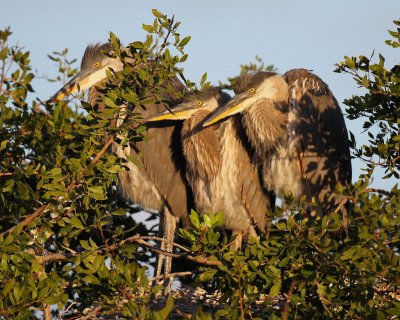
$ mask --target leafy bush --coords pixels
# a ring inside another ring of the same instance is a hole
[[[293,203],[289,213],[278,207],[268,218],[274,221],[267,236],[262,236],[241,250],[232,251],[229,237],[219,229],[223,221],[222,214],[198,216],[194,211],[191,215],[192,230],[179,230],[180,238],[186,242],[186,248],[177,244],[177,262],[191,261],[196,264],[195,269],[181,274],[192,274],[190,281],[194,287],[200,286],[219,301],[213,305],[193,290],[189,301],[201,300],[204,305],[185,312],[179,305],[180,294],[165,301],[154,298],[159,289],[146,274],[146,265],[154,256],[154,232],[135,220],[135,209],[120,199],[116,190],[118,172],[125,169],[126,161],[107,151],[111,139],[121,136],[130,138],[118,142],[122,145],[145,138],[145,128],[136,120],[140,115],[140,108],[146,105],[147,92],[179,74],[189,88],[194,88],[195,84],[184,78],[183,69],[177,66],[187,59],[184,49],[191,37],[182,38],[178,32],[179,23],[154,9],[154,22],[142,27],[148,34],[145,41],[131,42],[127,51],[121,50],[118,37],[110,33],[110,42],[117,56],[125,64],[122,73],[108,72],[108,83],[102,89],[105,111],[82,101],[83,110],[76,107],[77,97],[50,106],[29,98],[34,91],[31,83],[35,76],[31,71],[29,52],[9,44],[11,33],[8,29],[0,31],[0,119],[1,123],[0,148],[0,319],[51,318],[51,314],[63,318],[114,318],[165,319],[173,313],[177,318],[208,319],[259,319],[336,318],[340,319],[395,318],[400,314],[399,287],[399,229],[400,193],[395,185],[389,192],[368,187],[375,167],[382,166],[387,170],[387,177],[399,175],[399,147],[400,139],[398,114],[400,91],[399,64],[386,70],[381,54],[377,64],[364,56],[347,58],[338,65],[336,71],[351,74],[358,85],[366,89],[365,96],[355,96],[345,101],[350,119],[367,116],[364,126],[370,137],[370,145],[354,148],[355,155],[366,160],[366,172],[351,188],[338,190],[352,206],[347,216],[340,215],[338,210],[323,217],[307,215],[302,203]],[[67,50],[49,56],[58,64],[60,75],[55,81],[65,80],[77,71],[67,57]],[[130,119],[117,128],[111,125],[111,120],[123,105],[129,105]],[[400,46],[400,28],[387,43],[395,48]],[[201,87],[208,87],[205,73],[200,82]],[[258,68],[271,69],[262,65],[248,65],[253,71]],[[374,125],[380,132],[371,130]]]

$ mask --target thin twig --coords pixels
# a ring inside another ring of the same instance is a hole
[[[375,162],[369,161],[375,165],[383,166],[393,162],[397,162],[395,161],[400,160],[400,155],[396,156],[395,158],[386,160],[387,161],[379,162]]]
[[[163,255],[168,256],[175,258],[183,258],[202,264],[213,266],[218,266],[222,265],[222,262],[218,260],[209,260],[201,256],[194,256],[187,253],[173,253],[162,250],[154,247],[146,241],[142,239],[139,235],[135,235],[130,237],[108,247],[104,249],[98,249],[97,253],[101,254],[105,252],[111,252],[117,249],[122,245],[126,243],[133,242],[142,245],[152,251]],[[34,255],[33,251],[28,250],[25,252],[28,253],[33,254],[39,263],[43,264],[47,262],[53,261],[66,261],[77,256],[76,254],[70,253],[69,254],[57,253],[45,255]]]
[[[176,247],[181,249],[186,252],[191,252],[191,250],[190,250],[185,247],[167,239],[161,238],[162,237],[150,236],[141,236],[142,239],[146,240],[163,241],[167,243],[171,244]]]
[[[373,192],[381,194],[388,196],[390,196],[394,195],[393,193],[385,190],[374,188],[367,188],[363,190],[366,192]]]
[[[281,317],[282,320],[288,320],[289,312],[289,307],[291,300],[292,296],[297,285],[305,282],[305,280],[293,279],[290,285],[289,291],[288,292],[285,296],[286,299],[285,302]]]
[[[131,237],[131,241],[136,243],[141,244],[149,249],[154,252],[168,256],[175,258],[185,258],[192,261],[202,264],[208,265],[219,266],[223,265],[221,261],[217,260],[209,260],[201,256],[193,256],[186,253],[172,253],[162,250],[155,248],[145,241],[138,236],[137,238]]]
[[[338,213],[348,201],[348,198],[343,198],[335,210],[334,213]]]
[[[330,317],[332,316],[332,314],[328,307],[325,305],[330,303],[329,302],[325,297],[324,299],[322,292],[320,291],[319,284],[315,279],[314,282],[314,283],[317,287],[317,292],[319,299],[325,310]]]
[[[61,314],[67,314],[70,309],[75,305],[78,303],[75,301],[73,302],[69,305],[68,306]]]
[[[95,164],[106,151],[108,147],[109,147],[114,140],[114,138],[112,137],[110,137],[105,144],[101,150],[96,156],[93,160],[92,163]]]
[[[241,289],[241,281],[240,270],[240,266],[238,266],[238,279],[239,295],[240,310],[241,314],[241,319],[244,320],[244,315],[243,300]]]
[[[102,306],[98,305],[100,306],[98,306],[89,312],[85,316],[77,318],[75,319],[78,320],[93,319],[96,314],[100,311],[101,311],[102,307]]]
[[[1,233],[1,235],[3,235],[7,233],[12,233],[16,228],[20,226],[25,227],[37,218],[41,216],[44,212],[50,205],[51,204],[45,204],[35,210],[35,212],[16,225],[5,231],[6,232]]]
[[[167,274],[162,275],[153,277],[148,279],[151,282],[155,280],[163,279],[167,278],[176,277],[182,277],[184,276],[196,274],[198,272],[192,271],[188,271],[184,272],[179,272]]]
[[[14,174],[10,172],[6,172],[4,173],[0,173],[0,177],[5,176],[11,176]]]

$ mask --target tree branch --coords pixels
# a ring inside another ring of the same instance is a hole
[[[92,163],[95,164],[106,151],[108,147],[109,147],[114,140],[114,138],[112,137],[110,137],[105,144],[101,150],[96,156],[93,160]]]
[[[160,237],[152,236],[141,236],[142,239],[147,240],[151,240],[158,241],[162,242],[163,241],[167,243],[169,243],[176,247],[181,249],[186,252],[190,252],[190,250],[174,242]]]
[[[46,320],[51,320],[51,312],[50,305],[48,304],[43,303],[43,319]]]
[[[192,271],[194,272],[188,271],[184,271],[186,272],[179,272],[157,276],[147,279],[151,282],[155,280],[164,279],[174,277],[182,277],[184,276],[196,274],[198,272]]]
[[[7,176],[11,176],[14,174],[10,172],[6,172],[4,173],[0,173],[0,177]]]
[[[395,195],[392,192],[380,189],[374,188],[367,188],[363,190],[366,192],[373,192],[381,194],[388,196],[390,196]]]
[[[101,312],[102,306],[98,305],[100,306],[98,306],[89,312],[84,316],[77,318],[76,319],[76,320],[80,320],[93,319],[95,315],[99,313],[100,310]]]
[[[26,218],[18,224],[14,226],[2,233],[0,234],[3,235],[7,233],[12,233],[17,227],[22,226],[22,228],[24,227],[33,221],[37,218],[41,216],[44,212],[50,206],[49,202],[48,204],[43,205],[37,209],[36,208],[35,212]]]
[[[127,243],[133,242],[143,246],[156,253],[175,258],[184,258],[195,262],[201,264],[213,266],[218,266],[222,265],[222,262],[218,260],[209,260],[201,256],[194,256],[190,254],[186,253],[173,253],[162,250],[154,247],[146,241],[139,235],[135,235],[130,237],[108,247],[104,249],[98,249],[97,253],[101,254],[105,252],[111,252],[117,249],[121,246]],[[42,264],[52,261],[66,261],[70,259],[75,258],[78,254],[68,253],[70,254],[57,253],[45,255],[35,255],[31,250],[27,250],[26,253],[33,254],[39,263]],[[171,244],[175,246],[175,242]]]
[[[288,320],[289,310],[289,305],[291,301],[292,296],[296,287],[298,284],[306,282],[305,280],[293,279],[291,282],[290,287],[288,292],[285,296],[285,302],[281,317],[282,320]]]

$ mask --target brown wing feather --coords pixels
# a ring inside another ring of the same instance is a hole
[[[240,171],[238,175],[238,184],[242,192],[242,202],[247,209],[254,223],[258,225],[259,229],[263,232],[265,232],[266,222],[266,215],[267,211],[271,210],[272,200],[263,187],[261,181],[257,165],[251,160],[254,158],[252,150],[247,140],[243,129],[240,123],[239,117],[232,118],[234,129],[236,132],[238,140],[240,141],[238,148],[239,154],[237,161],[240,168]]]
[[[342,113],[336,100],[326,84],[319,77],[304,69],[296,69],[287,72],[284,76],[289,86],[290,92],[290,109],[296,113],[296,135],[300,137],[299,160],[308,191],[312,194],[319,194],[319,202],[324,203],[332,202],[331,195],[338,181],[344,184],[351,182],[351,163],[347,131]]]
[[[192,207],[190,191],[185,176],[185,161],[182,155],[182,146],[180,140],[180,136],[181,124],[177,122],[163,122],[161,123],[152,123],[147,126],[146,141],[137,143],[137,146],[140,151],[139,159],[147,176],[154,184],[174,215],[183,219],[187,224],[188,220],[188,210]],[[161,104],[146,105],[146,110],[141,113],[144,119],[158,113],[165,111],[165,105]]]
[[[198,177],[205,181],[211,181],[219,172],[221,164],[221,156],[220,143],[217,131],[218,131],[219,125],[210,126],[201,130],[195,130],[196,126],[210,113],[206,110],[199,110],[188,119],[184,123],[182,130],[182,140],[184,147],[184,153],[190,169],[190,175]]]

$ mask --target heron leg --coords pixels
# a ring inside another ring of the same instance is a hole
[[[162,215],[161,213],[160,219],[159,232],[159,236],[163,238],[164,241],[161,241],[160,245],[160,249],[167,252],[172,253],[173,249],[173,245],[174,235],[176,227],[177,221],[176,217],[172,215],[166,206]],[[166,276],[170,274],[172,269],[172,257],[161,254],[158,254],[157,259],[157,264],[155,272],[155,276],[159,277],[162,275]],[[164,295],[169,295],[171,291],[171,278],[166,277],[163,282],[164,288]]]

